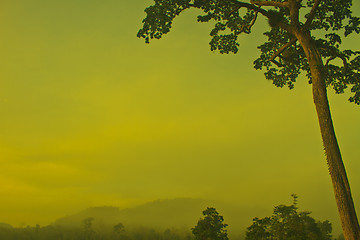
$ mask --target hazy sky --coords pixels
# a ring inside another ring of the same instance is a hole
[[[208,45],[210,24],[198,24],[195,19],[196,12],[185,13],[175,20],[173,31],[162,39],[147,45],[135,36],[144,16],[144,8],[153,2],[149,0],[126,1],[112,0],[3,0],[0,4],[0,167],[0,222],[7,222],[17,226],[21,224],[47,224],[57,218],[91,206],[113,205],[123,207],[136,205],[150,200],[181,197],[196,197],[215,200],[244,207],[262,208],[270,212],[275,204],[289,203],[291,192],[300,195],[300,208],[312,211],[315,217],[330,220],[337,225],[337,212],[326,164],[310,88],[303,76],[299,78],[294,90],[277,88],[265,79],[262,72],[254,70],[252,63],[259,53],[256,48],[264,39],[262,32],[265,28],[261,22],[256,25],[261,31],[255,31],[253,35],[241,37],[239,54],[223,55],[211,52]],[[336,131],[348,173],[358,214],[360,212],[360,107],[347,102],[348,95],[335,95],[329,94]],[[358,38],[346,41],[348,47],[358,47]],[[360,14],[359,5],[355,11]]]

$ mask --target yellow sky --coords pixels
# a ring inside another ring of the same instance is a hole
[[[274,205],[288,202],[291,192],[300,195],[300,207],[312,211],[315,216],[337,223],[337,213],[321,143],[310,87],[302,76],[294,90],[278,89],[265,79],[262,73],[253,69],[252,62],[258,55],[256,47],[264,39],[260,31],[241,39],[241,47],[237,55],[223,55],[209,52],[209,25],[196,23],[193,13],[184,14],[175,22],[173,31],[163,39],[147,45],[135,36],[144,15],[143,11],[152,1],[84,0],[51,1],[43,0],[3,0],[0,9],[0,27],[2,35],[0,39],[0,173],[0,221],[15,224],[46,224],[61,216],[92,206],[106,205],[131,206],[160,198],[197,197],[246,206],[259,207],[271,210]],[[360,213],[360,176],[359,172],[360,108],[347,102],[348,95],[335,95],[331,93],[330,98],[336,130],[351,184],[356,206]],[[358,40],[350,39],[347,46],[355,46]]]

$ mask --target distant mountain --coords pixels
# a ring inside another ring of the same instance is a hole
[[[96,224],[103,224],[107,225],[111,224],[112,225],[120,220],[120,209],[116,207],[106,206],[102,207],[94,207],[86,209],[78,213],[71,215],[70,215],[57,219],[52,225],[67,227],[81,227],[82,223],[83,220],[88,218],[90,217],[94,218],[94,223],[96,219]]]
[[[0,228],[1,228],[5,229],[3,228],[7,229],[11,229],[14,227],[12,225],[5,223],[0,223]]]
[[[195,225],[197,221],[201,216],[202,211],[209,205],[206,201],[200,199],[178,198],[179,199],[165,200],[159,200],[141,205],[137,207],[124,209],[120,210],[119,208],[110,206],[98,207],[89,208],[76,214],[57,219],[53,224],[54,225],[66,227],[81,227],[83,220],[90,217],[94,218],[94,227],[98,226],[113,226],[118,223],[122,223],[125,226],[143,226],[157,228],[182,227],[189,228]]]

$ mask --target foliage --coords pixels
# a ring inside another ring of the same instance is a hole
[[[190,232],[181,231],[176,229],[168,229],[161,231],[150,228],[140,227],[125,231],[124,226],[120,223],[112,227],[104,226],[96,231],[96,235],[90,235],[92,239],[111,240],[189,240],[193,239]],[[5,228],[0,225],[0,239],[3,240],[81,240],[89,236],[84,234],[84,229],[85,225],[83,223],[83,228],[74,228],[55,226],[51,225],[42,227],[38,226],[32,227],[28,226],[23,228]],[[92,223],[94,220],[87,219],[87,223]]]
[[[123,240],[127,240],[129,239],[127,235],[126,234],[124,226],[122,223],[120,223],[116,224],[113,228],[114,232],[114,239]]]
[[[121,223],[119,223],[114,226],[114,231],[115,233],[120,235],[121,234],[125,232],[124,227],[125,226]]]
[[[259,218],[254,218],[251,226],[247,228],[246,236],[246,240],[312,240],[331,240],[332,238],[331,234],[332,228],[331,224],[328,220],[321,222],[316,220],[310,216],[310,212],[305,211],[301,212],[298,211],[297,202],[297,195],[293,195],[293,204],[289,205],[280,205],[275,207],[271,217]]]
[[[86,240],[90,240],[95,239],[95,235],[96,233],[92,228],[92,224],[94,220],[94,218],[90,217],[88,218],[87,218],[82,221],[84,232],[84,239]]]
[[[139,30],[137,37],[144,38],[147,43],[152,39],[159,39],[170,31],[174,18],[186,9],[195,8],[202,10],[204,14],[197,17],[199,22],[213,22],[214,26],[210,33],[211,38],[210,47],[212,51],[216,50],[222,53],[237,53],[239,45],[238,36],[242,33],[249,34],[257,19],[258,12],[267,17],[271,30],[264,33],[269,40],[258,47],[261,55],[254,62],[254,68],[265,70],[265,77],[279,87],[287,86],[292,89],[297,78],[301,72],[305,72],[310,84],[312,83],[310,69],[303,50],[299,43],[295,41],[281,54],[277,54],[278,49],[294,39],[293,34],[285,27],[278,26],[288,26],[291,21],[288,8],[276,6],[274,10],[266,10],[255,3],[261,1],[250,1],[250,3],[234,0],[154,0],[154,4],[146,9],[146,17],[143,21],[143,27]],[[341,49],[342,39],[341,34],[345,37],[360,32],[360,18],[353,16],[351,10],[352,0],[322,0],[313,15],[309,14],[314,6],[315,0],[298,1],[301,9],[306,15],[300,20],[299,25],[302,30],[311,30],[313,34],[313,39],[316,43],[325,63],[323,71],[327,85],[332,87],[336,93],[343,93],[350,85],[353,95],[349,98],[350,102],[360,104],[360,51],[345,50]],[[283,3],[287,1],[277,0],[272,2]],[[341,61],[333,61],[337,59]]]
[[[336,93],[343,93],[348,86],[352,86],[351,91],[355,94],[349,100],[360,105],[360,51],[341,50],[342,39],[339,34],[343,34],[345,37],[351,34],[360,32],[360,18],[352,16],[350,9],[353,0],[338,1],[326,0],[321,2],[309,28],[313,33],[313,38],[322,56],[326,62],[324,70],[324,75],[326,79],[326,84],[334,89]],[[265,76],[267,79],[272,80],[275,85],[281,87],[286,85],[290,88],[294,88],[294,83],[299,74],[304,71],[309,79],[309,83],[311,83],[310,69],[303,50],[298,41],[288,48],[291,53],[291,61],[287,61],[286,56],[282,55],[279,59],[280,67],[268,60],[276,53],[276,51],[292,39],[294,36],[283,29],[279,28],[271,28],[271,30],[264,33],[268,38],[267,42],[258,47],[261,52],[260,57],[253,62],[256,69],[266,69]],[[307,0],[307,7],[312,8],[314,4],[314,0]],[[341,65],[331,62],[338,58],[344,63]],[[322,34],[323,31],[314,31],[316,30],[326,30],[326,35]],[[309,17],[309,14],[305,14],[305,19]],[[284,13],[287,18],[286,22],[289,22],[288,16]]]
[[[197,224],[193,229],[192,227],[192,232],[195,236],[195,240],[228,240],[227,232],[226,228],[227,226],[228,225],[223,223],[224,220],[222,216],[217,212],[215,208],[208,208],[202,212],[205,217],[200,219]]]

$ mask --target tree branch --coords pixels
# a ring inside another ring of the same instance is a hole
[[[333,56],[329,58],[326,62],[325,66],[328,66],[329,62],[337,58],[339,58],[343,61],[343,65],[344,67],[342,73],[345,74],[348,68],[348,64],[346,58],[340,54],[336,54],[336,56]]]
[[[329,62],[337,58],[335,57],[337,56],[333,56],[328,59],[327,60],[325,66],[328,66]]]
[[[269,60],[273,62],[276,57],[280,55],[283,51],[292,45],[297,41],[297,38],[295,37],[293,37],[290,41],[277,50],[272,56]]]
[[[232,10],[228,15],[231,16],[234,12],[238,11],[241,7],[242,6],[238,6]]]
[[[327,67],[330,62],[331,61],[337,58],[340,58],[342,60],[343,64],[343,74],[345,74],[348,68],[348,63],[346,58],[342,53],[337,51],[337,49],[332,49],[324,47],[320,47],[320,49],[327,51],[330,51],[332,54],[332,56],[326,61],[325,66]]]
[[[288,7],[288,3],[287,1],[285,2],[269,1],[262,1],[254,0],[250,0],[250,3],[258,6],[265,6],[282,7]]]
[[[255,24],[257,18],[258,12],[255,12],[254,18],[252,20],[249,25],[242,25],[240,31],[240,33],[243,32],[247,33],[248,35],[251,31],[252,26]]]
[[[254,17],[249,25],[248,29],[251,30],[252,26],[255,24],[258,14],[258,12],[256,12]]]
[[[299,29],[300,25],[299,18],[299,11],[301,7],[301,0],[288,0],[288,6],[290,13],[290,15],[291,25],[296,28]]]
[[[271,62],[272,62],[279,67],[284,67],[284,65],[274,59],[272,59]]]
[[[257,6],[254,4],[249,3],[241,2],[237,0],[229,0],[238,6],[239,8],[244,7],[248,9],[250,9],[260,13],[264,16],[270,19],[273,17],[272,14],[258,6]],[[280,22],[279,24],[278,22],[278,27],[279,27],[291,33],[294,33],[294,31],[292,27],[286,23],[284,22]],[[261,1],[254,1],[257,2],[263,2]],[[254,0],[250,0],[252,1]],[[270,6],[272,6],[271,4]]]
[[[305,23],[303,27],[305,28],[305,29],[309,27],[312,22],[314,18],[319,5],[320,5],[320,4],[322,0],[315,0],[314,4]]]
[[[266,10],[259,7],[253,4],[242,2],[241,2],[237,0],[229,0],[232,2],[236,5],[238,6],[237,10],[242,7],[244,7],[248,9],[255,10],[253,11],[259,12],[263,15],[267,17],[268,16],[268,12]]]

